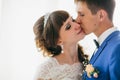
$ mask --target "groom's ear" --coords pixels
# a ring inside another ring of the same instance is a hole
[[[100,21],[104,21],[104,19],[108,16],[106,11],[102,9],[97,12],[99,13],[97,13]]]

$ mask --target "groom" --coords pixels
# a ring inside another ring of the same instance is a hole
[[[90,60],[90,64],[91,64],[99,70],[99,73],[97,78],[93,77],[93,75],[90,79],[84,72],[84,76],[85,80],[120,80],[120,32],[113,24],[113,16],[115,5],[115,1],[113,0],[74,0],[77,7],[77,12],[78,16],[77,17],[77,21],[81,26],[86,34],[90,34],[92,32],[96,35],[98,39],[99,47],[96,53],[94,53],[92,58]]]

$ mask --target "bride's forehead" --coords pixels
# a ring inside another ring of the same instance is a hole
[[[72,20],[72,17],[70,15],[67,20],[64,22],[67,23]]]

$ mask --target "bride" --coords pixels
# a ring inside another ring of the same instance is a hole
[[[43,55],[46,56],[48,56],[47,61],[46,61],[39,66],[37,70],[36,76],[36,80],[81,80],[81,75],[83,70],[83,66],[82,62],[84,61],[86,56],[84,54],[82,50],[82,48],[78,43],[79,40],[83,39],[85,35],[79,24],[75,22],[72,18],[66,11],[58,10],[59,11],[55,11],[49,14],[47,14],[43,16],[39,19],[38,19],[33,28],[35,35],[35,40],[37,48],[43,51]]]

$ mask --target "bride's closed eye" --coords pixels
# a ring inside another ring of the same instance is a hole
[[[69,30],[71,28],[71,24],[68,23],[65,28],[65,30]],[[73,22],[76,22],[75,19],[71,18],[72,23]]]
[[[65,30],[69,30],[71,27],[70,23],[69,25],[68,23],[65,28]]]

